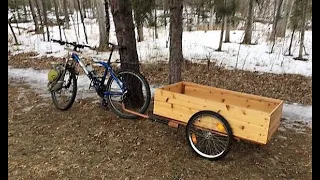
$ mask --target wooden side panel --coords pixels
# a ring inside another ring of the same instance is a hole
[[[178,82],[178,83],[171,84],[160,89],[163,89],[171,92],[182,93],[183,85],[183,83],[182,82]]]
[[[174,104],[189,108],[194,108],[195,106],[200,110],[213,110],[219,113],[225,117],[229,119],[229,118],[238,119],[247,123],[250,124],[266,128],[270,127],[269,126],[269,121],[270,117],[268,113],[263,112],[255,110],[238,107],[231,104],[226,104],[219,102],[212,101],[205,99],[177,93],[175,93],[163,90],[155,90],[155,101],[166,102],[170,104]]]
[[[262,111],[269,113],[271,113],[274,108],[279,105],[272,102],[267,102],[265,101],[248,98],[244,95],[243,96],[235,95],[233,94],[215,90],[211,90],[207,88],[202,88],[189,86],[185,86],[185,94],[190,96],[197,97],[210,100],[219,102],[227,104],[233,104],[233,105],[249,109],[257,110]]]
[[[267,143],[266,142],[268,133],[269,123],[270,118],[268,114],[263,112],[242,108],[235,106],[207,100],[186,95],[165,91],[166,90],[157,89],[155,93],[154,110],[154,114],[184,122],[188,121],[192,115],[199,111],[204,110],[211,110],[219,113],[226,118],[228,122],[233,130],[234,136],[263,144]]]
[[[283,104],[283,100],[276,108],[271,115],[270,120],[268,135],[268,141],[269,141],[278,128],[280,124],[280,121],[282,116]]]
[[[230,118],[226,118],[229,124],[232,129],[233,133],[234,136],[237,137],[255,142],[257,142],[261,144],[265,144],[267,139],[267,135],[268,129],[264,128],[234,119]],[[153,113],[161,116],[170,118],[186,123],[188,122],[192,115],[199,111],[201,111],[201,109],[188,108],[174,104],[167,103],[159,101],[154,101],[154,111]],[[204,125],[205,124],[200,124],[200,127],[208,128],[210,129],[217,130],[213,127],[209,127],[212,125],[208,124]]]
[[[267,103],[271,102],[272,103],[276,106],[282,101],[280,100],[256,95],[245,93],[234,91],[224,89],[208,86],[198,84],[190,82],[182,82],[186,85],[185,86],[195,87],[212,90],[212,91],[221,92],[227,94],[231,94],[236,96],[243,97],[243,96],[247,99],[249,99],[259,101],[265,101]]]

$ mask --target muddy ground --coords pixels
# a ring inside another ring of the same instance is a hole
[[[286,179],[307,180],[312,179],[312,129],[298,121],[282,119],[280,127],[270,142],[266,145],[259,145],[243,141],[234,141],[228,154],[224,159],[217,161],[210,161],[197,156],[187,144],[184,126],[177,129],[144,119],[130,120],[119,118],[109,111],[101,107],[96,98],[77,99],[69,111],[60,111],[55,108],[50,99],[38,94],[26,83],[10,80],[8,88],[8,179],[109,179],[167,179],[171,180],[186,179],[231,179],[262,180]],[[259,91],[246,88],[249,84],[241,86],[243,92],[262,92],[276,97],[281,96],[289,102],[294,101],[306,104],[311,104],[311,89],[304,87],[311,86],[311,79],[298,76],[289,79],[289,75],[269,75],[275,80],[288,78],[282,82],[288,84],[304,82],[306,86],[299,86],[298,90],[292,86],[284,88],[282,92],[275,93],[266,87],[253,86],[264,90]],[[228,70],[229,78],[240,78],[236,83],[240,84],[241,78],[249,78],[248,82],[252,81],[252,77],[258,77],[265,80],[265,85],[273,83],[267,81],[267,75],[250,76],[244,71],[242,75]],[[165,79],[165,68],[153,75],[160,78],[149,78],[151,82],[161,83],[161,76]],[[204,84],[221,84],[227,87],[240,88],[217,80],[204,82]],[[213,75],[209,73],[201,76],[212,76],[222,78],[222,74]],[[145,69],[144,73],[148,77],[153,77]],[[16,67],[14,63],[9,58],[9,65]],[[299,98],[297,94],[303,94],[307,94]],[[194,69],[202,71],[191,66],[189,70]],[[24,67],[34,67],[29,64]],[[205,78],[197,77],[200,81]],[[275,86],[281,88],[280,84]],[[293,92],[286,89],[291,88]]]

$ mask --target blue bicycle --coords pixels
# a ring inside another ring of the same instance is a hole
[[[148,83],[144,76],[139,73],[132,70],[121,70],[117,72],[114,71],[111,65],[111,59],[113,51],[121,49],[126,47],[109,43],[111,47],[111,51],[107,62],[103,61],[93,61],[94,63],[99,64],[105,69],[103,75],[100,77],[91,64],[85,64],[83,60],[78,55],[81,49],[86,47],[94,50],[95,48],[91,46],[58,40],[52,39],[52,41],[60,44],[61,45],[69,45],[73,46],[73,49],[69,49],[71,52],[71,58],[66,58],[66,62],[54,66],[48,73],[48,89],[51,93],[51,95],[54,105],[60,110],[66,110],[71,107],[75,100],[77,92],[77,81],[79,73],[75,67],[78,63],[91,82],[89,88],[93,87],[102,100],[102,103],[111,109],[114,113],[123,118],[133,119],[138,117],[138,116],[126,110],[130,110],[133,112],[144,113],[149,106],[151,98],[150,88]],[[105,84],[106,79],[107,79],[107,83]]]

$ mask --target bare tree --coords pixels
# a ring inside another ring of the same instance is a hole
[[[103,51],[108,47],[109,37],[107,37],[106,30],[106,26],[105,22],[106,22],[105,8],[103,4],[103,0],[96,0],[96,5],[98,17],[99,31],[99,50]]]
[[[226,6],[227,0],[223,0],[223,3],[221,4],[217,4],[217,8],[218,12],[220,12],[221,15],[222,13],[222,20],[221,25],[220,38],[219,45],[217,51],[221,51],[222,49],[222,44],[225,27],[226,21],[226,8],[227,10]]]
[[[86,28],[84,22],[84,18],[82,13],[80,4],[80,0],[77,0],[78,8],[80,15],[81,20],[83,27],[85,38],[87,44],[88,42],[87,33],[86,32]]]
[[[106,21],[105,20],[106,30],[106,36],[107,40],[105,41],[109,42],[110,27],[110,23],[109,10],[109,0],[104,0],[105,13],[105,17]]]
[[[134,13],[134,20],[137,30],[137,41],[140,42],[144,40],[143,29],[143,25],[146,19],[147,19],[148,13],[151,15],[152,13],[152,9],[154,2],[154,0],[144,1],[146,0],[132,0],[132,6]],[[156,21],[156,17],[155,15],[155,20],[152,19],[151,21]],[[156,27],[155,30],[156,32]],[[156,26],[156,23],[155,24]]]
[[[298,57],[295,58],[295,60],[301,60],[305,61],[308,59],[303,58],[303,52],[304,42],[305,30],[306,22],[305,24],[306,20],[306,16],[308,4],[308,0],[301,0],[303,1],[302,5],[303,3],[303,7],[302,18],[301,16],[302,20],[301,26],[300,33],[301,31],[300,40],[299,53]]]
[[[11,23],[11,19],[8,19],[8,23],[11,31],[13,35],[15,41],[15,45],[18,45],[19,44],[16,36],[12,27]]]
[[[182,80],[181,73],[181,65],[183,60],[182,45],[182,35],[183,31],[182,22],[183,0],[170,0],[170,29],[169,33],[170,39],[170,45],[169,66],[169,84],[170,84],[181,81]]]
[[[27,0],[29,1],[30,11],[31,9],[32,18],[34,22],[35,26],[35,32],[36,34],[40,33],[39,25],[37,16],[34,10],[34,6],[32,2],[32,0]]]
[[[279,0],[278,6],[277,7],[279,8],[276,8],[277,3],[275,3],[276,17],[275,15],[274,19],[271,35],[270,34],[270,39],[273,43],[273,45],[272,45],[270,53],[273,53],[273,51],[275,44],[276,40],[276,36],[277,32],[276,34],[279,19],[280,19],[281,8],[283,1],[284,0]]]
[[[244,38],[242,43],[245,44],[251,44],[252,34],[253,17],[254,15],[253,16],[254,4],[254,0],[249,0],[249,5],[248,16],[247,16],[245,32],[243,33],[245,33]]]
[[[22,3],[24,14],[24,20],[25,22],[28,21],[28,13],[26,8],[26,4],[25,0],[22,0],[23,5]]]
[[[221,51],[222,49],[222,44],[224,32],[225,22],[226,22],[225,19],[225,15],[223,15],[222,19],[221,28],[220,37],[219,46],[217,50],[217,51]]]
[[[55,13],[56,19],[58,25],[59,31],[59,35],[61,41],[62,39],[61,27],[60,24],[59,13],[57,0],[53,0]],[[48,40],[49,42],[49,39]]]
[[[290,37],[290,42],[288,50],[288,55],[291,56],[292,56],[291,50],[292,46],[292,42],[293,42],[294,35],[296,28],[293,28],[292,30],[291,39]]]
[[[215,10],[214,12],[214,8],[213,6],[210,10],[210,14],[209,19],[210,17],[209,22],[209,29],[213,30],[212,29],[214,28],[215,24],[214,16]]]
[[[47,0],[42,0],[43,13],[44,23],[46,27],[47,36],[47,40],[50,41],[50,36],[48,24],[47,15],[47,10],[46,3],[48,2],[44,2]]]
[[[230,27],[231,29],[230,25],[231,27],[230,20],[230,15],[226,15],[225,20],[226,28],[225,41],[223,42],[230,42]]]
[[[130,69],[139,72],[139,64],[137,51],[136,44],[136,40],[135,36],[133,19],[132,14],[132,10],[131,1],[127,0],[110,0],[111,10],[113,17],[118,44],[125,47],[119,50],[121,65],[121,69]],[[133,104],[130,105],[133,107],[141,107],[143,100],[143,96],[141,84],[138,80],[133,80],[135,79],[129,81],[124,78],[124,81],[126,81],[126,85],[134,89],[133,92],[134,94],[131,99]]]
[[[110,0],[111,10],[111,14],[112,12],[114,22],[116,34],[118,44],[123,46],[126,48],[119,51],[121,63],[121,69],[129,69],[140,72],[139,71],[139,64],[137,51],[136,44],[136,40],[134,30],[134,26],[133,22],[132,13],[131,1],[125,0]]]
[[[86,8],[84,0],[81,0],[81,6],[82,8],[81,9],[83,16],[84,19],[87,18],[86,12]]]
[[[44,26],[42,18],[41,11],[40,7],[39,2],[38,0],[34,0],[36,4],[36,8],[38,13],[41,27],[40,26],[40,31],[41,31],[43,36],[43,40],[45,40],[45,37]]]
[[[284,6],[284,11],[283,15],[279,20],[276,32],[276,36],[279,37],[285,37],[285,34],[289,20],[289,17],[290,19],[292,9],[294,0],[286,0],[286,2]]]
[[[75,7],[75,1],[73,0],[66,0],[69,2],[67,3],[69,6],[69,8],[68,8],[71,14],[74,15]]]
[[[276,0],[275,4],[275,8],[276,14],[274,17],[273,25],[270,37],[269,39],[272,41],[275,41],[276,37],[277,32],[276,34],[276,32],[278,28],[277,29],[278,25],[279,20],[281,17],[281,8],[283,1],[284,0]]]
[[[154,29],[155,39],[158,39],[158,34],[157,19],[157,10],[158,9],[154,8]]]
[[[226,0],[225,5],[226,5],[225,10],[225,21],[226,27],[225,42],[230,42],[230,35],[231,23],[231,19],[235,12],[235,0]]]
[[[143,18],[144,13],[144,9],[140,7],[143,7],[143,3],[144,4],[146,3],[142,0],[133,0],[133,5],[132,3],[134,14],[134,20],[137,30],[137,42],[139,42],[144,41],[143,28],[144,16]]]
[[[15,19],[17,23],[21,21],[21,17],[19,11],[19,7],[18,9],[19,6],[17,0],[13,1],[15,2],[15,11],[17,14],[17,18]]]
[[[63,0],[63,8],[65,19],[64,17],[65,24],[65,28],[69,29],[70,27],[69,23],[70,19],[69,21],[69,15],[67,6],[68,6],[67,0]]]

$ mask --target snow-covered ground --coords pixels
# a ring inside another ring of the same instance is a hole
[[[241,30],[235,30],[230,32],[230,39],[231,43],[223,43],[221,52],[216,51],[219,44],[220,30],[206,31],[183,31],[183,55],[185,59],[194,61],[205,60],[210,60],[220,66],[231,69],[236,68],[252,71],[256,71],[276,73],[288,73],[299,74],[307,76],[312,76],[312,31],[306,31],[304,44],[308,55],[303,56],[309,61],[301,61],[293,60],[293,57],[298,56],[299,48],[299,33],[295,32],[295,37],[292,43],[292,47],[291,51],[294,56],[286,56],[283,54],[288,54],[291,33],[288,29],[286,38],[277,40],[274,48],[274,52],[270,53],[273,44],[267,40],[271,30],[270,25],[265,25],[255,22],[252,42],[258,45],[248,45],[240,44],[245,33]],[[43,41],[42,34],[35,34],[20,30],[21,34],[17,38],[22,45],[17,46],[13,44],[12,34],[8,25],[8,36],[11,40],[8,50],[15,54],[16,53],[35,51],[42,55],[59,57],[64,56],[68,53],[64,48],[65,47],[55,43]],[[147,62],[161,60],[168,60],[169,55],[168,40],[168,25],[167,29],[161,28],[158,29],[159,38],[154,40],[153,36],[154,32],[152,28],[144,28],[145,41],[137,43],[137,50],[140,62]],[[82,24],[77,25],[70,21],[71,27],[62,32],[62,39],[73,42],[86,43]],[[99,46],[99,33],[98,24],[95,19],[86,19],[85,24],[88,40],[88,44],[92,46]],[[98,58],[107,59],[109,53],[98,53],[84,48],[83,52],[88,55]],[[50,38],[59,39],[59,30],[56,25],[55,27],[49,27]],[[111,17],[110,42],[117,42],[115,34],[113,22]],[[30,30],[34,29],[33,23],[20,23],[19,26]],[[113,59],[119,59],[118,54],[114,53]],[[14,30],[18,35],[18,29],[14,28]],[[14,23],[13,27],[17,27]]]
[[[293,60],[293,57],[298,56],[299,44],[299,35],[297,32],[293,42],[292,50],[293,56],[283,56],[287,53],[290,40],[290,34],[289,30],[285,39],[278,39],[272,54],[269,53],[273,44],[265,40],[270,32],[270,27],[255,22],[255,30],[253,34],[253,41],[258,45],[248,45],[240,44],[243,37],[243,31],[239,30],[231,31],[230,43],[223,43],[221,52],[214,51],[218,48],[220,31],[201,31],[183,32],[183,52],[184,58],[192,61],[209,60],[217,65],[232,69],[235,68],[251,71],[255,71],[277,73],[285,73],[300,74],[306,76],[312,77],[312,31],[306,31],[305,36],[305,48],[308,54],[304,56],[309,61],[301,61]],[[24,30],[20,29],[22,35],[18,35],[18,31],[14,23],[13,26],[18,40],[21,45],[13,45],[14,41],[8,25],[8,50],[14,54],[18,53],[34,51],[39,53],[39,57],[44,55],[49,56],[61,57],[66,55],[67,53],[63,46],[55,43],[43,41],[41,34],[35,35],[26,31],[33,29],[33,23],[22,23],[18,25],[28,30]],[[158,40],[153,38],[153,29],[149,28],[144,28],[145,41],[137,43],[137,50],[140,62],[150,62],[160,60],[167,60],[169,55],[169,50],[166,46],[168,39],[168,29],[161,28],[158,30],[159,36]],[[47,96],[46,88],[47,82],[47,71],[38,71],[31,69],[17,69],[8,67],[8,72],[9,78],[22,79],[28,82],[42,95]],[[297,104],[284,104],[283,117],[287,119],[302,121],[312,126],[312,106],[304,106]],[[94,46],[98,46],[99,40],[99,34],[98,23],[94,20],[86,19],[86,29],[88,37],[88,44]],[[71,22],[71,28],[62,33],[64,41],[67,36],[67,41],[74,42],[85,43],[85,37],[83,33],[83,27],[79,23],[79,34],[76,36],[75,29],[78,34],[78,27]],[[95,93],[88,91],[89,82],[86,77],[80,76],[78,80],[79,91],[84,93],[78,93],[77,98],[91,96],[96,97]],[[82,53],[96,58],[107,59],[108,53],[99,53],[86,49]],[[59,39],[59,32],[58,27],[49,27],[51,38]],[[116,39],[112,19],[111,20],[111,25],[110,42],[116,43]],[[120,58],[115,52],[113,58]]]

